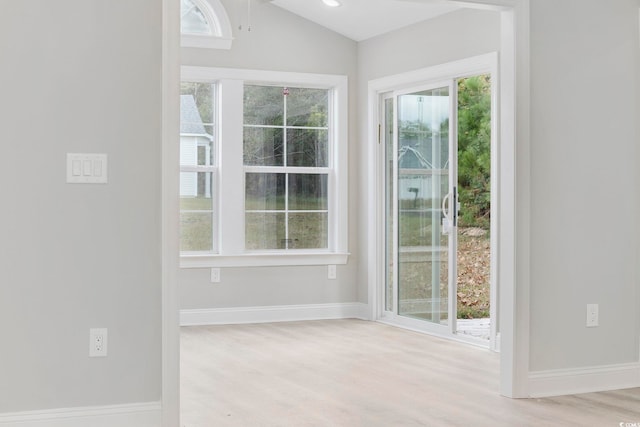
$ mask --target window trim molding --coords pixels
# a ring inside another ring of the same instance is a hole
[[[219,0],[191,0],[204,14],[212,32],[211,34],[207,34],[181,33],[181,47],[207,48],[214,49],[230,49],[232,44],[233,39],[230,21],[224,7]]]
[[[227,211],[220,210],[217,218],[219,234],[218,253],[184,252],[180,254],[180,268],[187,268],[316,265],[346,264],[349,256],[348,245],[348,77],[343,75],[319,74],[192,66],[181,66],[181,81],[216,82],[227,85],[227,89],[220,87],[219,102],[229,105],[224,108],[233,121],[233,116],[242,115],[243,105],[235,105],[225,96],[230,96],[234,85],[243,85],[246,81],[255,84],[281,84],[332,89],[335,97],[333,116],[331,120],[334,124],[330,160],[329,180],[335,183],[329,187],[335,190],[329,194],[330,215],[329,234],[330,248],[317,250],[282,250],[248,251],[244,248],[245,237],[243,227],[241,233],[236,232],[233,236],[224,233],[230,231],[228,227],[222,226],[234,220],[229,217],[238,217],[237,212],[244,211],[244,194],[226,200]],[[224,187],[225,178],[233,181],[244,180],[244,169],[241,165],[231,168],[233,177],[226,172],[224,160],[220,165],[219,189]],[[219,140],[237,140],[242,138],[242,129],[236,129],[232,126],[221,126]],[[226,147],[237,151],[231,155],[235,159],[243,147]],[[219,110],[217,121],[222,124]],[[219,159],[223,158],[225,153],[219,153]],[[218,198],[218,206],[223,205]]]
[[[279,251],[275,251],[272,253],[268,252],[250,253],[239,255],[227,255],[209,254],[205,255],[195,254],[182,254],[180,258],[180,268],[249,267],[282,266],[302,266],[325,265],[343,265],[347,263],[350,253],[320,252],[301,252],[283,253]]]

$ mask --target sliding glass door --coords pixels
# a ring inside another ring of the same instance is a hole
[[[405,326],[476,341],[496,348],[495,307],[490,302],[495,300],[496,289],[491,281],[490,230],[490,214],[492,109],[490,75],[484,74],[384,93],[381,97],[380,132],[381,153],[384,158],[384,200],[385,280],[383,291],[382,317]],[[462,199],[464,215],[459,218]]]
[[[450,314],[453,308],[449,297],[452,293],[450,277],[455,277],[455,262],[450,259],[455,252],[455,213],[449,208],[454,191],[455,175],[455,131],[451,125],[455,121],[452,98],[455,94],[450,83],[388,94],[384,100],[384,131],[386,150],[386,196],[387,276],[385,309],[407,318],[417,319],[446,327],[455,317]]]

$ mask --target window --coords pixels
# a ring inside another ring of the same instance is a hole
[[[184,34],[188,34],[211,35],[213,32],[208,20],[205,15],[204,10],[199,7],[191,0],[181,0],[181,32]]]
[[[183,67],[181,142],[181,243],[183,267],[209,267],[220,266],[345,264],[347,257],[347,148],[347,77],[341,76],[190,67]]]
[[[243,152],[245,176],[245,248],[250,249],[290,249],[305,248],[328,249],[328,198],[329,101],[330,89],[293,88],[277,86],[244,85],[244,148]]]
[[[181,0],[181,45],[184,47],[191,47],[225,49],[230,49],[232,40],[231,26],[225,10],[219,0]]]
[[[216,219],[214,211],[217,190],[215,185],[217,174],[216,162],[217,162],[216,126],[214,122],[215,112],[215,84],[188,82],[182,82],[181,89],[180,157],[180,243],[181,251],[216,251]]]

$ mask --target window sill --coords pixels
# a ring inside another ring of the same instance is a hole
[[[207,48],[210,49],[222,49],[227,50],[231,49],[232,42],[233,38],[226,38],[217,36],[199,35],[195,35],[183,34],[181,37],[181,47]]]
[[[301,266],[324,265],[339,265],[346,264],[348,259],[349,253],[319,253],[315,252],[289,253],[283,253],[254,253],[238,255],[204,255],[200,254],[188,255],[181,255],[180,260],[180,268],[201,268],[224,267],[253,267],[276,266]]]

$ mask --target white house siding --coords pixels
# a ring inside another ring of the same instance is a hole
[[[180,164],[184,166],[197,166],[197,143],[198,137],[194,136],[185,136],[181,135],[180,140]],[[180,197],[196,197],[198,193],[197,188],[197,172],[180,172]]]
[[[181,135],[180,142],[180,164],[186,166],[197,166],[197,143],[198,137],[194,136],[187,136]]]
[[[180,172],[180,197],[197,197],[197,172]]]

